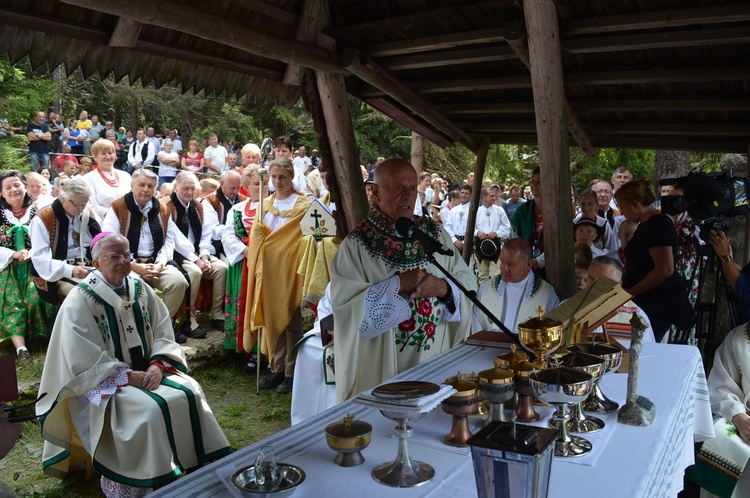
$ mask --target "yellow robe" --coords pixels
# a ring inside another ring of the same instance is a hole
[[[248,288],[244,329],[243,346],[248,353],[258,341],[258,329],[264,329],[261,338],[260,352],[268,355],[273,369],[273,355],[278,338],[288,325],[295,309],[301,305],[303,282],[297,272],[303,252],[300,222],[309,206],[309,202],[304,195],[295,194],[298,198],[291,210],[280,212],[273,206],[275,194],[264,199],[263,212],[290,219],[282,226],[271,232],[266,224],[261,222],[254,223],[251,232],[247,258],[248,270]]]

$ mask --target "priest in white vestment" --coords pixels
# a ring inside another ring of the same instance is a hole
[[[89,460],[101,477],[102,489],[107,497],[122,496],[143,496],[153,488],[173,481],[190,469],[227,455],[231,450],[207,403],[200,386],[185,373],[187,369],[183,351],[175,341],[170,317],[166,307],[150,287],[141,280],[129,276],[131,256],[127,239],[121,235],[111,233],[99,239],[95,238],[92,251],[94,270],[63,302],[52,332],[39,392],[48,395],[37,404],[44,439],[43,468],[48,475],[64,478],[70,470],[85,468]]]
[[[402,158],[384,161],[375,171],[372,197],[375,204],[368,215],[343,241],[331,265],[331,302],[336,332],[334,341],[336,401],[341,402],[453,347],[465,339],[469,331],[470,319],[469,301],[429,262],[423,246],[416,239],[399,237],[395,229],[394,222],[402,217],[412,219],[420,229],[450,248],[452,242],[440,225],[425,217],[412,217],[418,182],[416,170]],[[476,279],[458,252],[451,256],[435,255],[437,260],[467,288],[476,289]]]
[[[750,323],[746,323],[732,330],[716,351],[712,368],[708,380],[708,387],[712,412],[714,416],[716,437],[705,441],[696,458],[696,464],[688,469],[687,476],[702,487],[701,498],[717,496],[725,498],[732,497],[744,498],[750,496],[750,471],[747,467],[750,457],[750,378]]]
[[[531,270],[532,259],[532,247],[526,239],[515,238],[507,241],[502,248],[499,260],[500,274],[479,286],[477,297],[512,332],[517,333],[517,325],[533,317],[538,317],[537,307],[541,306],[545,313],[559,305],[559,299],[552,286]],[[479,308],[474,307],[472,322],[472,334],[481,330],[500,330]]]

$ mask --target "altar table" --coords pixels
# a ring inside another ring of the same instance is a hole
[[[300,466],[306,473],[306,479],[293,494],[294,498],[414,496],[448,497],[477,495],[471,457],[468,450],[444,445],[441,438],[450,431],[451,418],[439,408],[413,423],[414,435],[409,441],[411,458],[431,464],[437,472],[432,480],[416,488],[390,488],[375,481],[369,473],[376,465],[395,459],[398,441],[391,436],[394,422],[383,417],[378,410],[355,403],[351,400],[332,408],[307,421],[284,430],[200,469],[149,495],[155,497],[226,497],[239,496],[229,491],[218,475],[226,476],[234,468],[252,464],[261,446],[272,445],[276,450],[278,460]],[[703,366],[697,348],[683,345],[644,344],[641,355],[638,393],[650,399],[656,406],[656,419],[650,427],[640,428],[617,423],[594,465],[577,464],[571,459],[555,458],[552,465],[549,496],[553,498],[594,498],[675,497],[682,490],[684,469],[693,463],[693,443],[713,436],[713,427]],[[491,362],[500,350],[464,344],[397,376],[393,380],[421,380],[439,383],[460,371],[465,374],[491,368]],[[335,454],[326,444],[324,430],[326,425],[341,420],[349,412],[373,425],[372,442],[364,451],[365,463],[357,467],[343,468],[333,464]],[[600,383],[605,394],[622,405],[626,394],[627,374],[607,374]],[[475,433],[478,421],[474,421],[472,427]]]

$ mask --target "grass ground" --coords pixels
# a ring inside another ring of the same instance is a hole
[[[261,391],[260,396],[255,395],[255,376],[242,374],[243,356],[226,354],[213,357],[211,362],[191,374],[199,382],[218,421],[233,448],[242,448],[289,426],[291,396],[278,394],[274,391]],[[74,474],[63,480],[48,477],[43,474],[41,464],[43,442],[37,422],[24,422],[22,437],[8,456],[0,462],[0,481],[10,487],[19,497],[70,498],[87,498],[101,495],[98,476],[87,480],[82,473]],[[32,363],[19,369],[19,384],[33,385],[40,377],[43,364],[43,346],[32,344],[30,348],[33,359]],[[36,395],[37,388],[31,386],[15,404],[32,401]],[[2,354],[8,354],[7,346],[3,345]]]

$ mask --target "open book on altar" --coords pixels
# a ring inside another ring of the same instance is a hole
[[[544,315],[562,322],[566,335],[566,342],[569,344],[584,341],[589,332],[606,322],[615,315],[620,307],[631,299],[631,295],[622,288],[620,284],[606,277],[601,277],[586,289],[581,291],[554,309]]]

